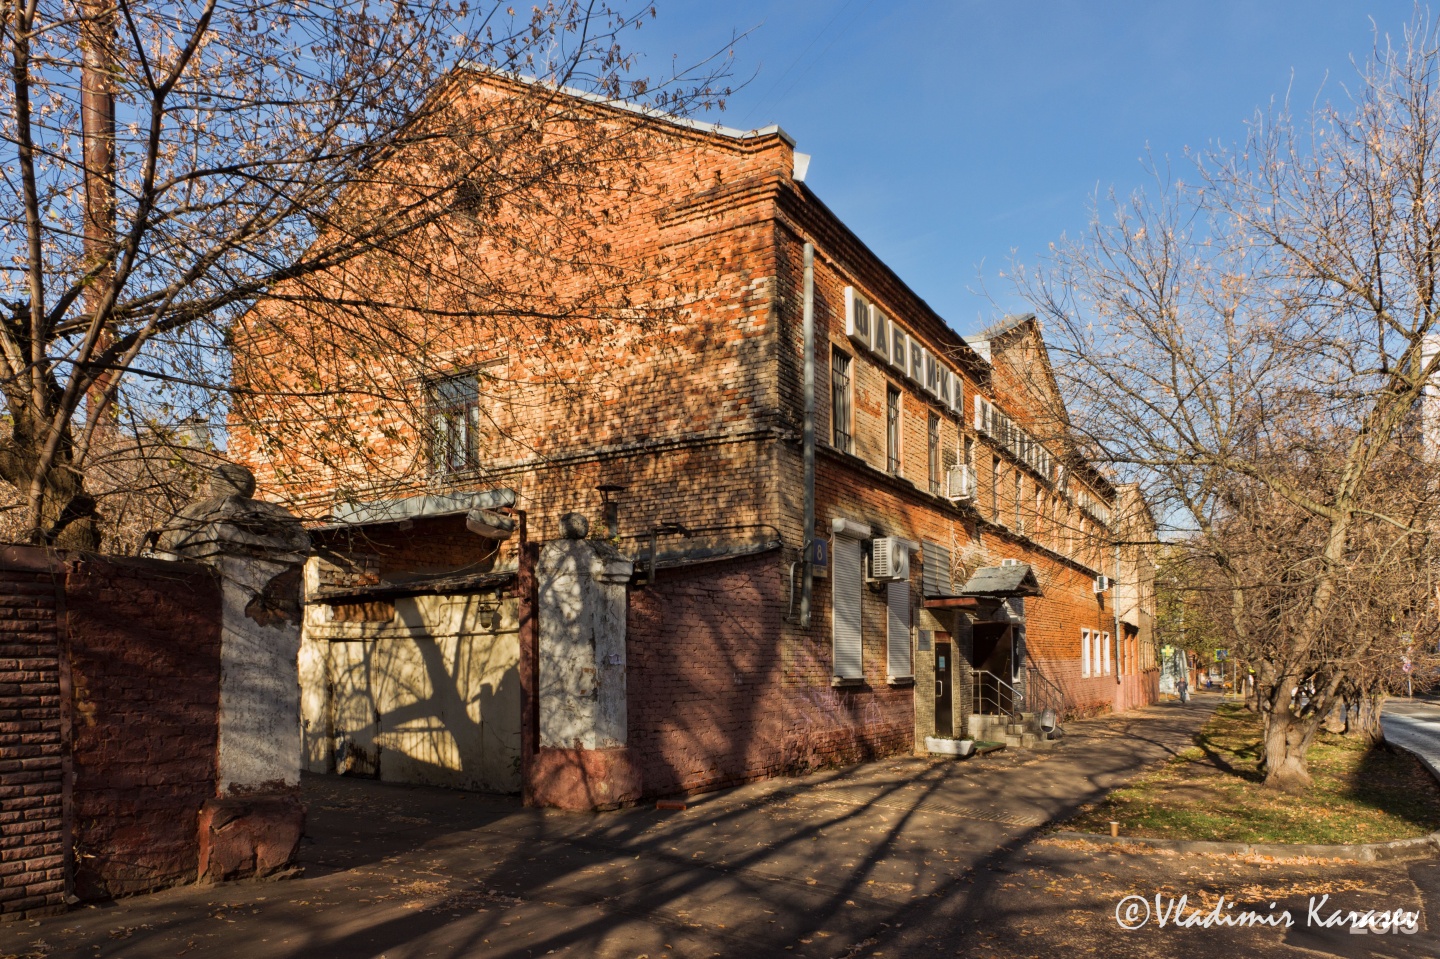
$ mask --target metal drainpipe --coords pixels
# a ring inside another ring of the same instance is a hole
[[[803,277],[803,391],[804,413],[802,440],[804,479],[804,493],[802,541],[802,582],[799,621],[801,628],[809,628],[811,621],[811,606],[813,583],[813,570],[812,561],[815,524],[815,373],[814,270],[814,245],[808,242],[803,247],[804,272]]]
[[[1117,541],[1115,545],[1115,576],[1112,582],[1112,601],[1114,620],[1114,630],[1112,634],[1112,655],[1115,666],[1115,680],[1118,686],[1122,683],[1120,668],[1119,648],[1120,626],[1120,614],[1118,598],[1118,578],[1121,562],[1121,544]]]

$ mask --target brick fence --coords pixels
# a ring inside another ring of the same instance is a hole
[[[197,818],[201,804],[215,794],[220,668],[220,588],[211,569],[193,564],[72,554],[13,546],[0,548],[0,920],[62,909],[68,898],[101,899],[194,880],[197,867]]]

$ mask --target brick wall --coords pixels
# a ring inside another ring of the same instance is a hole
[[[65,862],[66,828],[63,797],[65,766],[63,751],[65,716],[62,711],[61,647],[56,624],[57,586],[47,559],[35,562],[20,551],[0,550],[0,919],[62,909],[66,892]]]
[[[211,569],[189,564],[85,556],[65,563],[67,619],[74,701],[74,791],[75,893],[83,899],[131,894],[195,879],[198,862],[197,818],[201,804],[215,795],[220,671],[220,589]]]
[[[652,795],[702,790],[822,765],[855,762],[910,749],[914,723],[909,689],[880,683],[852,689],[831,689],[830,642],[799,633],[786,624],[788,577],[782,554],[774,553],[660,573],[654,586],[631,593],[628,624],[629,746],[641,759],[645,793]]]
[[[14,546],[0,548],[0,919],[62,909],[68,892],[86,900],[106,898],[194,880],[198,866],[197,813],[215,793],[220,667],[220,591],[211,569],[187,564],[57,553]]]

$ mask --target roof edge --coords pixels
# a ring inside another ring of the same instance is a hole
[[[530,86],[540,87],[597,105],[611,108],[643,116],[686,129],[736,140],[749,140],[777,136],[793,149],[797,140],[777,124],[744,130],[717,123],[711,123],[673,115],[653,107],[620,98],[612,98],[574,87],[553,83],[542,78],[499,70],[482,64],[462,62],[456,68]]]

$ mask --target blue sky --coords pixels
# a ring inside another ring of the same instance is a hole
[[[1373,24],[1398,39],[1416,10],[1410,0],[1205,0],[1198,2],[895,0],[792,0],[788,2],[656,0],[658,17],[627,38],[644,74],[661,75],[672,62],[693,63],[723,46],[734,33],[750,33],[735,46],[734,78],[747,83],[714,120],[744,129],[778,122],[813,159],[806,182],[906,282],[961,333],[972,333],[1001,312],[1024,308],[1000,274],[1013,258],[1033,264],[1059,236],[1084,231],[1096,190],[1127,193],[1145,182],[1142,160],[1148,149],[1183,172],[1185,150],[1241,139],[1254,111],[1286,96],[1302,111],[1318,98],[1341,99],[1356,75],[1351,57],[1363,60],[1374,43]]]

